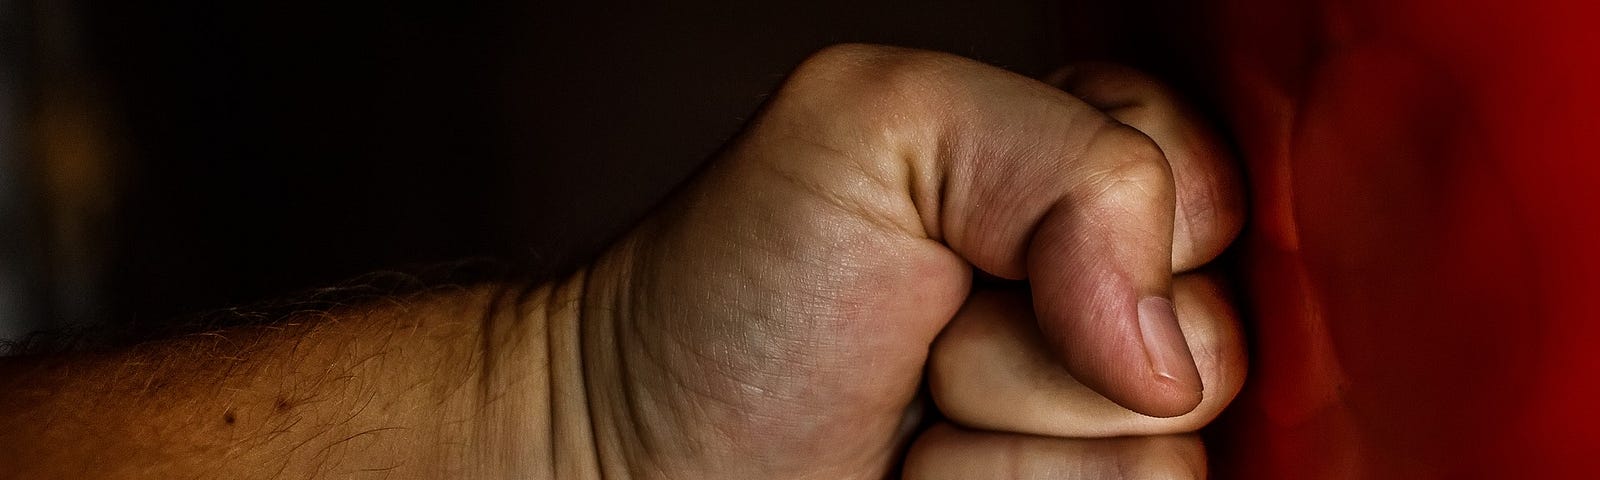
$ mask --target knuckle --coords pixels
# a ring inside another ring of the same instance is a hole
[[[811,55],[795,69],[774,96],[750,136],[804,141],[808,146],[823,148],[852,167],[851,172],[863,173],[884,185],[907,181],[906,159],[927,158],[929,140],[945,130],[951,117],[943,113],[949,109],[964,65],[959,57],[920,50],[864,44],[843,44],[826,48]]]
[[[798,66],[780,91],[779,96],[821,106],[835,114],[895,115],[917,112],[944,95],[944,86],[953,58],[943,54],[903,48],[863,44],[842,44],[825,48],[811,55]]]
[[[1114,124],[1109,126],[1096,137],[1096,148],[1114,172],[1148,176],[1143,178],[1170,177],[1164,153],[1154,140],[1138,130],[1122,124]]]
[[[1176,189],[1175,227],[1177,235],[1174,245],[1174,271],[1184,271],[1196,268],[1216,258],[1230,244],[1242,225],[1242,215],[1233,214],[1230,206],[1224,204],[1229,200],[1210,181],[1184,181],[1180,178]]]
[[[1115,124],[1107,127],[1096,135],[1088,151],[1095,164],[1087,177],[1088,191],[1100,195],[1112,196],[1112,201],[1125,196],[1134,195],[1160,198],[1172,196],[1174,188],[1172,171],[1161,149],[1152,139],[1135,129],[1121,124]]]

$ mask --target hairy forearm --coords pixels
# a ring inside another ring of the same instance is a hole
[[[551,382],[550,372],[576,369],[576,300],[582,285],[582,276],[534,289],[505,285],[444,289],[325,311],[300,312],[273,324],[196,334],[96,355],[11,358],[0,364],[0,464],[8,467],[0,477],[29,478],[494,478],[554,473],[557,431],[570,439],[588,425],[580,378]],[[563,415],[552,422],[552,407]],[[562,454],[572,461],[584,455]]]

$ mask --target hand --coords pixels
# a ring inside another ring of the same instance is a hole
[[[1240,388],[1245,364],[1236,319],[1216,278],[1191,271],[1217,257],[1237,233],[1243,214],[1236,173],[1213,136],[1156,83],[1122,68],[1089,65],[1054,76],[1061,89],[957,57],[882,47],[842,46],[819,53],[796,70],[755,121],[692,182],[584,273],[575,343],[551,350],[552,371],[582,371],[582,386],[555,387],[557,425],[572,425],[561,415],[583,415],[594,430],[554,428],[558,475],[595,466],[608,478],[880,478],[894,469],[916,426],[919,383],[927,370],[932,394],[948,421],[924,433],[906,461],[907,478],[1077,475],[1203,474],[1203,451],[1190,433],[1212,419]],[[973,267],[995,277],[1026,281],[1030,291],[973,291]]]

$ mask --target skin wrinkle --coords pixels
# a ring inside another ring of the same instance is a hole
[[[731,376],[734,378],[742,378],[742,376],[736,374]],[[763,242],[752,242],[758,245],[765,245],[765,243]],[[718,362],[714,364],[721,365],[721,364],[722,363]],[[722,370],[722,367],[719,367],[718,370]],[[809,308],[807,307],[801,307],[804,308]],[[693,352],[693,350],[690,351]]]
[[[964,136],[958,135],[971,127],[966,119],[972,117],[952,108],[952,113],[945,122],[952,122],[928,130],[936,141],[933,151],[917,148],[916,144],[903,141],[900,148],[913,166],[913,171],[920,173],[921,182],[910,182],[913,186],[931,182],[937,184],[937,196],[916,204],[920,208],[916,213],[924,219],[925,231],[923,236],[948,244],[951,249],[960,250],[964,240],[963,230],[951,231],[952,226],[962,230],[967,224],[963,221],[952,222],[946,215],[953,214],[960,216],[964,209],[948,209],[949,204],[961,205],[966,202],[969,189],[957,187],[971,185],[973,167],[963,163],[950,164],[928,160],[935,159],[960,158],[968,146]],[[920,210],[924,204],[932,208],[927,211]],[[913,139],[920,137],[912,134]]]
[[[524,290],[516,305],[530,305],[536,297],[546,300],[538,303],[553,306],[548,308],[529,308],[538,320],[535,325],[530,325],[537,332],[544,332],[543,345],[544,369],[547,381],[544,391],[545,404],[550,410],[550,417],[547,421],[547,438],[551,439],[545,446],[544,451],[548,460],[546,478],[557,478],[561,473],[561,452],[560,443],[566,439],[560,423],[562,418],[572,417],[575,413],[582,418],[588,418],[587,414],[582,412],[567,412],[556,380],[562,377],[561,370],[562,364],[555,359],[561,354],[556,343],[564,333],[555,328],[557,321],[554,313],[556,302],[549,300],[549,294],[540,295],[530,288]],[[574,367],[583,372],[581,348],[573,360],[580,364]],[[493,433],[498,434],[503,426],[492,423],[487,426]],[[480,455],[489,455],[489,449],[480,449]],[[494,403],[485,403],[483,409]],[[588,385],[587,380],[579,385]],[[559,308],[570,308],[568,304]],[[518,314],[516,318],[527,318]],[[505,462],[493,462],[498,465]]]
[[[488,306],[478,319],[479,327],[476,338],[482,360],[478,365],[479,375],[477,386],[479,398],[492,398],[492,383],[498,376],[497,361],[500,351],[499,345],[495,342],[493,333],[503,331],[498,325],[502,310],[501,297],[506,293],[506,289],[497,289],[489,301]],[[512,319],[521,317],[513,314]],[[478,402],[482,405],[488,402]],[[506,329],[512,331],[516,329]]]
[[[857,112],[890,112],[886,122],[866,122],[877,127],[871,141],[859,136],[855,150],[873,152],[871,165],[884,166],[897,163],[879,161],[885,158],[915,158],[922,135],[913,132],[927,131],[922,126],[907,128],[915,119],[942,118],[935,115],[905,115],[906,111],[941,110],[943,94],[937,92],[948,86],[927,80],[939,77],[939,57],[894,58],[886,65],[879,65],[885,56],[858,52],[839,53],[832,55],[825,51],[815,55],[793,74],[785,87],[785,92],[804,92],[812,88],[820,88],[824,91],[843,91],[865,100],[849,103],[862,105]],[[868,179],[878,183],[883,192],[893,192],[902,188],[883,185],[885,177],[852,162],[849,167]],[[840,79],[835,76],[838,71],[871,71],[877,74],[867,79]],[[803,94],[779,95],[779,100],[785,103],[802,102],[808,98],[827,98]],[[856,65],[842,69],[829,68],[825,59],[845,58]],[[888,230],[915,234],[916,230],[891,219],[887,222]],[[806,143],[837,151],[826,142],[804,138]],[[832,105],[801,110],[811,112],[829,112],[836,107]],[[809,83],[819,81],[830,84],[823,87],[812,87]],[[904,162],[910,164],[909,171],[916,172],[919,162]],[[872,145],[889,145],[888,151],[879,151]],[[912,193],[913,207],[923,197]],[[836,48],[832,52],[847,52],[850,47]],[[827,118],[828,113],[808,113]],[[925,226],[919,236],[925,236],[929,228]],[[899,180],[904,174],[891,176]],[[876,214],[863,217],[877,219]],[[855,158],[847,153],[842,158]],[[863,93],[860,85],[868,85]]]
[[[971,219],[959,218],[954,221],[940,220],[945,229],[953,225],[962,230],[946,232],[944,236],[952,249],[965,252],[977,252],[978,257],[973,259],[974,263],[989,273],[1007,278],[1017,279],[1026,278],[1027,249],[1022,247],[1034,236],[1055,203],[1063,201],[1064,197],[1047,204],[1053,206],[1041,209],[1027,221],[1010,223],[1024,225],[1024,230],[1009,234],[1004,226],[990,226],[990,222],[999,221],[992,216],[982,215]],[[1032,156],[1010,152],[978,153],[987,150],[981,145],[971,145],[966,142],[946,142],[956,147],[944,147],[940,158],[975,158],[990,161],[1007,158],[1057,158],[1076,159],[1085,158],[1092,140],[1083,142],[1066,142],[1075,149],[1060,155],[1036,153]],[[1015,178],[1017,171],[1004,169],[983,169],[976,165],[957,164],[962,168],[948,169],[956,179],[953,183],[947,179],[945,183],[967,186],[952,190],[961,194],[961,198],[949,198],[944,201],[958,205],[967,204],[965,193],[969,191],[982,191],[1011,194],[1033,190],[1058,190],[1051,188],[991,189],[977,188],[980,184],[975,172],[981,169],[990,174],[990,178],[1008,179]],[[966,207],[949,210],[956,212],[1003,212],[1016,210],[1002,205],[993,198],[980,198]],[[1022,252],[1011,262],[986,257],[984,252]],[[975,225],[974,232],[1002,232],[997,236],[993,234],[982,234],[972,237],[966,235],[967,225]],[[1006,237],[1016,238],[1008,246],[997,248],[989,245]],[[1047,181],[1057,176],[1040,173],[1023,177]],[[969,125],[955,127],[964,131],[982,127]],[[1004,180],[986,180],[993,183],[1009,184],[1014,182]],[[943,137],[967,138],[951,132]],[[948,195],[951,191],[947,186],[944,192]],[[1068,163],[1082,163],[1075,160]]]
[[[589,414],[588,423],[594,427],[593,446],[597,457],[600,477],[632,478],[637,475],[633,470],[640,463],[628,458],[636,449],[627,443],[637,438],[612,438],[637,419],[629,412],[621,416],[598,403],[609,399],[607,393],[614,393],[621,397],[621,405],[626,406],[632,403],[631,386],[625,381],[612,392],[604,388],[612,386],[600,380],[608,378],[602,351],[611,353],[612,366],[619,372],[628,372],[620,347],[626,345],[621,340],[617,319],[630,318],[642,312],[628,311],[628,305],[642,305],[624,301],[636,295],[634,286],[626,283],[618,284],[613,296],[600,298],[598,303],[590,303],[594,290],[586,274],[580,298],[585,315],[579,318],[595,317],[592,321],[579,322],[572,327],[579,330],[577,347],[580,352],[575,361],[581,363],[582,393],[581,397]],[[643,261],[640,256],[631,254],[634,248],[626,238],[616,249],[619,253],[599,260],[613,264],[615,270],[626,276],[639,267],[633,263]],[[599,341],[596,335],[602,335],[609,343]],[[621,373],[611,378],[627,380]],[[612,260],[618,256],[625,258],[620,262]],[[604,330],[595,332],[596,327]],[[621,460],[620,465],[613,460]]]
[[[806,175],[796,173],[777,165],[782,162],[757,162],[767,165],[766,170],[773,172],[777,177],[809,194],[811,198],[821,199],[823,204],[833,209],[845,218],[864,219],[885,232],[912,232],[916,230],[900,222],[890,214],[882,212],[884,206],[872,205],[863,205],[859,198],[845,198],[845,194],[836,192],[837,188],[830,188],[816,180],[807,179]],[[841,163],[847,168],[860,172],[860,168],[852,166],[855,162],[846,161]],[[859,188],[849,189],[851,197],[859,196]],[[811,209],[795,206],[793,209],[813,214]],[[782,249],[783,252],[793,252],[795,249]],[[839,218],[834,216],[818,215],[827,218]],[[792,256],[800,256],[793,253],[787,253]]]
[[[611,421],[625,420],[624,424],[612,426],[612,433],[643,428],[644,423],[639,416],[640,412],[635,391],[637,387],[627,376],[631,371],[626,352],[622,347],[629,346],[622,335],[625,329],[615,323],[619,321],[625,322],[637,316],[609,316],[610,327],[609,331],[614,363],[620,378],[628,381],[622,382],[618,392],[621,396],[620,406],[626,410],[623,418],[611,417]],[[646,458],[647,462],[623,457],[626,461],[620,470],[610,470],[603,472],[601,476],[609,476],[612,471],[630,477],[639,477],[643,472],[637,469],[658,463],[652,458]],[[644,435],[629,437],[623,441],[638,442],[642,445],[619,445],[619,447],[633,446],[637,448],[625,448],[621,455],[632,455],[643,449],[648,456],[653,450],[648,443],[651,439]],[[593,354],[589,342],[583,342],[583,356],[586,360]],[[633,296],[633,292],[626,290],[612,300],[617,301]],[[597,412],[596,415],[616,412],[604,412],[591,404],[591,412]],[[592,387],[588,390],[589,398],[600,398]],[[585,369],[586,378],[600,373]],[[624,311],[624,308],[613,307],[610,311]],[[606,446],[602,444],[597,450],[602,450]],[[642,301],[634,305],[646,305]],[[602,440],[597,434],[596,441]]]
[[[710,357],[706,357],[691,348],[685,348],[683,349],[701,356],[711,362],[714,367],[714,371],[722,374],[738,383],[741,387],[746,386],[753,386],[761,388],[754,383],[743,379],[744,376],[738,373],[736,368],[722,361],[710,360]],[[784,256],[791,261],[803,259],[805,256],[795,256],[789,254]],[[754,288],[755,285],[741,282],[740,284],[745,288]],[[815,311],[808,307],[802,307],[799,311]],[[746,351],[745,356],[758,352],[758,351]],[[757,312],[745,311],[747,317],[750,314],[756,314]],[[765,371],[771,369],[756,368],[758,372]],[[759,245],[765,245],[765,242],[753,242]],[[764,355],[759,355],[763,358],[772,358],[772,357]],[[710,389],[714,390],[720,387],[710,387]],[[670,338],[678,338],[675,336],[669,335]],[[777,338],[783,338],[786,336],[781,335]],[[775,291],[769,295],[776,295]],[[810,261],[816,261],[815,257]]]
[[[630,427],[644,433],[652,426],[642,418],[644,407],[639,400],[637,391],[643,387],[636,387],[636,382],[630,378],[623,384],[621,392],[623,397],[622,405],[625,409],[629,423],[623,427]],[[630,468],[642,468],[641,465],[660,465],[660,460],[649,455],[661,450],[648,443],[655,437],[647,434],[642,434],[631,438],[641,442],[640,448],[635,450],[643,450],[647,456],[645,463],[633,462],[629,463]],[[618,360],[617,364],[619,368],[625,375],[632,372],[626,351],[620,349],[617,353]],[[617,345],[628,345],[621,336],[623,329],[615,329],[614,334],[619,336],[612,341]],[[642,472],[632,471],[637,476]]]
[[[1177,203],[1177,218],[1184,220],[1185,232],[1190,234],[1190,238],[1195,240],[1187,244],[1190,258],[1204,258],[1220,254],[1220,252],[1209,252],[1199,250],[1204,239],[1198,237],[1204,234],[1196,232],[1207,232],[1206,226],[1224,222],[1223,216],[1217,205],[1224,197],[1217,189],[1218,180],[1202,181],[1196,180],[1186,189],[1180,189],[1188,194]],[[1223,234],[1228,236],[1237,235],[1239,227]],[[1199,266],[1184,264],[1174,266],[1192,268]]]
[[[899,177],[909,189],[913,209],[919,220],[921,231],[914,232],[916,237],[942,242],[945,234],[943,203],[950,193],[950,176],[943,173],[942,169],[927,170],[917,158],[928,158],[917,156],[918,149],[903,140],[895,158],[900,159],[896,163],[903,166],[904,175]],[[937,141],[934,150],[940,156],[948,148],[949,136],[942,134],[935,134]]]
[[[1098,188],[1086,191],[1082,187],[1068,189],[1073,192],[1078,192],[1078,201],[1092,204],[1129,206],[1132,202],[1104,201],[1105,197],[1119,193],[1124,189],[1135,189],[1147,197],[1156,197],[1159,192],[1151,191],[1152,183],[1145,179],[1164,177],[1171,181],[1172,173],[1165,159],[1165,154],[1141,133],[1118,123],[1095,132],[1094,144],[1103,144],[1107,135],[1117,134],[1122,135],[1136,135],[1143,150],[1124,155],[1129,158],[1122,158],[1080,176],[1080,185],[1090,185]]]

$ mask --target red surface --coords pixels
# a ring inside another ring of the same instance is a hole
[[[1246,161],[1253,198],[1252,223],[1245,236],[1243,250],[1253,343],[1251,381],[1213,441],[1220,478],[1600,478],[1600,239],[1600,7],[1581,1],[1456,2],[1439,0],[1343,1],[1222,0],[1208,21],[1213,34],[1216,94]]]

